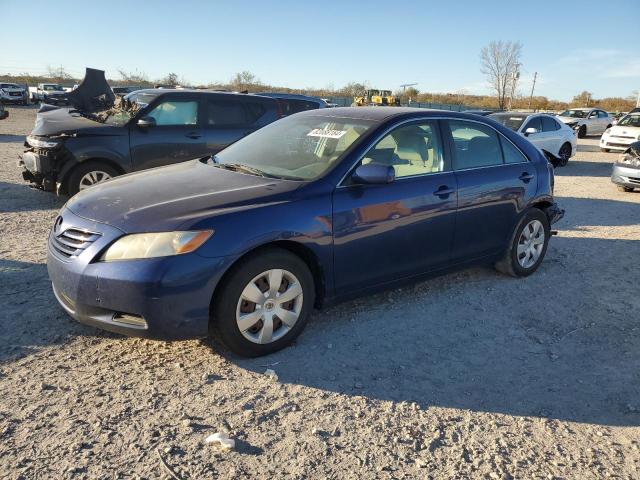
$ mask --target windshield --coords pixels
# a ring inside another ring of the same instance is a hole
[[[621,119],[618,123],[617,125],[621,126],[636,127],[640,127],[640,115],[627,115]]]
[[[21,88],[18,85],[14,84],[2,83],[4,84],[0,84],[0,88]]]
[[[518,131],[527,117],[526,115],[500,114],[491,114],[487,116],[500,123],[504,126],[514,131]]]
[[[560,116],[578,118],[586,118],[588,111],[584,110],[566,110],[560,114]]]
[[[357,119],[312,116],[302,117],[297,115],[276,121],[226,148],[213,158],[214,164],[245,166],[269,176],[297,180],[310,180],[318,178],[337,164],[349,147],[361,137],[371,126],[373,122]]]
[[[64,91],[63,87],[59,85],[43,85],[43,90],[48,91]]]

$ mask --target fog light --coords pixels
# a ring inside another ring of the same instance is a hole
[[[143,317],[138,315],[132,314],[120,313],[116,313],[113,317],[113,321],[117,323],[121,323],[130,326],[142,329],[147,329],[147,324]]]

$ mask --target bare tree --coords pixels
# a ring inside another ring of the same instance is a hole
[[[60,67],[53,67],[49,65],[47,67],[47,76],[61,82],[67,80],[73,79],[73,76],[67,72],[65,68],[61,65]]]
[[[497,97],[499,108],[504,109],[507,103],[507,95],[514,95],[519,73],[520,60],[522,51],[522,44],[518,42],[504,41],[493,41],[481,49],[481,71],[486,77]]]
[[[573,97],[571,104],[572,106],[583,107],[589,107],[593,105],[593,93],[586,91],[582,91],[581,93]]]
[[[248,71],[243,71],[235,74],[230,83],[235,89],[240,91],[248,89],[252,86],[261,84],[260,80],[252,73]]]

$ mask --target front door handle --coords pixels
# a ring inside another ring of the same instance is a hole
[[[440,198],[444,198],[451,194],[455,192],[455,190],[446,186],[440,186],[437,190],[433,192],[434,195],[440,197]]]
[[[202,134],[198,132],[190,132],[185,135],[185,136],[191,139],[198,139],[202,137]]]
[[[525,183],[527,183],[534,178],[534,175],[527,172],[523,172],[519,177],[519,179]]]

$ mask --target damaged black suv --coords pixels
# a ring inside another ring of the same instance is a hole
[[[280,118],[281,112],[275,99],[253,95],[191,90],[158,89],[138,90],[118,100],[106,82],[103,71],[88,69],[85,78],[80,86],[68,95],[71,108],[45,106],[38,112],[35,127],[24,143],[27,148],[20,160],[24,179],[45,190],[72,195],[83,189],[122,174],[207,156],[215,153],[248,134]]]

